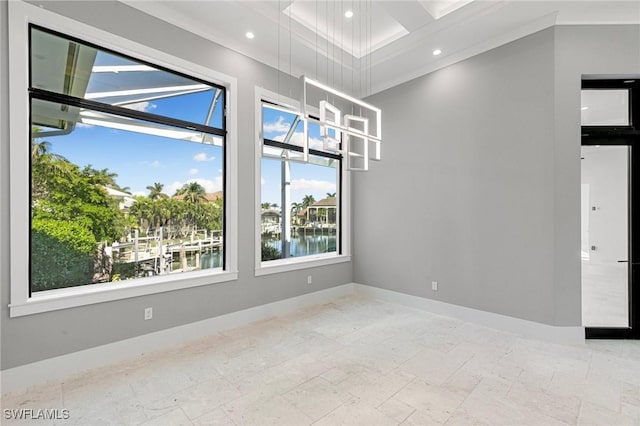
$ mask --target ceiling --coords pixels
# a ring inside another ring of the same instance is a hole
[[[294,0],[244,1],[158,0],[147,1],[119,0],[130,6],[246,55],[297,77],[303,74],[359,97],[372,94],[556,24],[640,24],[640,0],[613,1],[474,0],[405,1],[353,0]],[[436,48],[443,51],[438,57],[431,54]],[[256,35],[252,40],[244,36],[249,31]],[[344,17],[347,10],[354,12],[351,18]]]

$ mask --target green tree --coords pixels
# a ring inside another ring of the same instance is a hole
[[[150,191],[148,197],[152,200],[156,200],[160,198],[169,198],[167,197],[169,196],[162,192],[164,187],[163,183],[155,182],[154,181],[153,185],[147,186],[146,189]]]
[[[37,142],[32,150],[32,213],[34,218],[47,218],[73,222],[82,225],[91,231],[97,241],[114,241],[122,235],[124,228],[124,215],[118,210],[118,203],[113,197],[109,196],[104,187],[105,179],[109,174],[107,170],[97,171],[88,166],[81,170],[78,166],[70,162],[63,157],[49,152],[49,143]]]
[[[334,197],[336,196],[336,192],[330,193],[328,192],[326,193],[327,197]]]
[[[31,177],[32,197],[32,207],[36,205],[39,201],[47,198],[50,194],[51,188],[49,184],[51,180],[59,178],[66,179],[71,173],[71,164],[64,157],[50,152],[50,142],[35,140],[32,144],[31,154],[32,172]]]
[[[107,168],[100,170],[93,169],[90,164],[82,169],[81,173],[85,176],[92,179],[94,183],[117,189],[121,189],[116,182],[117,173],[110,172]]]
[[[302,204],[303,208],[306,208],[314,204],[315,204],[316,201],[313,195],[305,195],[302,200]]]
[[[176,193],[176,195],[184,195],[184,200],[193,203],[200,203],[205,199],[206,191],[204,187],[198,183],[194,181],[184,184]]]
[[[136,196],[133,203],[130,208],[129,211],[130,216],[134,217],[137,226],[147,235],[151,226],[151,216],[152,202],[149,198],[142,196]]]
[[[117,200],[108,194],[106,186],[118,187],[115,181],[117,175],[106,169],[96,170],[89,166],[81,168],[61,156],[51,152],[49,143],[35,139],[32,144],[31,161],[32,188],[31,193],[32,216],[31,237],[31,257],[38,260],[31,264],[32,289],[45,289],[87,284],[91,283],[95,276],[103,275],[103,258],[97,251],[97,242],[110,242],[120,239],[123,235],[127,221],[124,215],[119,209]]]
[[[304,208],[302,204],[303,203],[299,203],[293,202],[291,205],[291,211],[292,215],[296,215],[298,213]]]

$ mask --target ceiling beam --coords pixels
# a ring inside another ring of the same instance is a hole
[[[420,5],[418,1],[402,1],[402,7],[398,7],[398,3],[393,1],[377,1],[376,4],[382,7],[388,15],[392,17],[406,29],[407,31],[412,32],[434,21],[434,18]]]

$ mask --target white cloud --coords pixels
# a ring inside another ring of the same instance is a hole
[[[160,167],[161,164],[160,163],[158,160],[155,160],[149,164],[153,167]]]
[[[285,122],[284,116],[279,116],[276,122],[268,123],[264,123],[263,128],[264,132],[268,133],[279,132],[277,133],[287,132],[291,126],[291,123]]]
[[[303,132],[295,132],[292,136],[288,144],[299,146],[303,146],[304,141]],[[313,137],[309,139],[309,147],[313,149],[322,150],[323,148],[323,139],[313,138]],[[275,140],[273,141],[283,142],[286,134],[280,134],[270,139]]]
[[[138,111],[147,112],[151,111],[157,107],[158,106],[148,101],[143,101],[145,102],[134,103],[136,104],[122,105],[126,108]]]
[[[312,149],[323,150],[324,148],[324,143],[322,139],[312,138],[311,138],[309,142],[309,147]]]
[[[132,196],[146,196],[148,195],[148,191],[134,191],[133,193],[132,191]]]
[[[192,168],[189,170],[189,174],[192,175],[194,175],[198,173],[200,171],[196,168]]]
[[[213,156],[206,156],[208,155],[204,152],[202,152],[195,155],[194,154],[193,160],[199,162],[207,161],[211,161],[215,160],[215,157]]]
[[[261,176],[261,185],[264,185],[266,182],[264,178],[264,177]]]
[[[336,184],[328,181],[314,180],[309,180],[302,178],[304,179],[296,179],[292,180],[291,185],[291,190],[304,190],[313,191],[332,192],[336,192]]]
[[[196,182],[203,186],[208,194],[222,190],[222,176],[218,176],[213,180],[201,178],[189,179],[183,182],[176,181],[166,186],[164,192],[170,195],[174,195],[176,191],[184,186],[184,184],[192,182]]]

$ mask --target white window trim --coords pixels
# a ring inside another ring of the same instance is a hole
[[[10,242],[11,252],[10,271],[11,277],[10,316],[14,317],[176,290],[234,280],[238,278],[237,212],[238,188],[237,175],[237,79],[232,77],[65,17],[19,1],[11,1],[9,5],[9,99],[11,108],[10,133]],[[224,239],[227,271],[216,270],[198,271],[178,275],[151,277],[123,286],[117,283],[107,283],[38,292],[29,297],[29,209],[30,201],[29,164],[29,112],[28,91],[29,41],[27,25],[31,23],[152,63],[223,86],[227,89],[226,104],[227,115],[226,162],[225,220],[226,226]]]
[[[255,169],[256,173],[255,186],[255,222],[254,226],[255,234],[255,276],[259,276],[347,262],[351,261],[351,219],[350,174],[347,169],[347,161],[341,160],[341,167],[342,187],[337,189],[341,195],[341,227],[339,231],[342,247],[342,254],[330,253],[261,262],[261,168],[263,131],[262,118],[262,101],[264,100],[299,111],[300,102],[277,94],[264,88],[255,86],[255,129],[256,133],[255,154]]]

